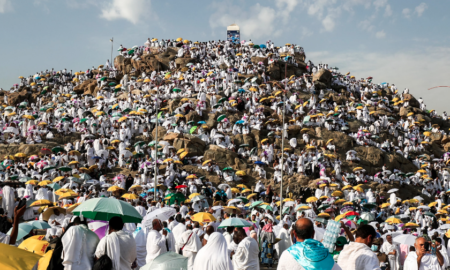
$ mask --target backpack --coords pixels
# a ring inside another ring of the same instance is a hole
[[[6,234],[12,227],[12,225],[8,220],[7,216],[0,216],[0,232]]]
[[[109,270],[113,268],[112,260],[111,260],[107,254],[107,239],[105,242],[105,252],[95,263],[92,269],[93,270]]]

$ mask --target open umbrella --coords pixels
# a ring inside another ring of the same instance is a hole
[[[203,223],[210,223],[208,222],[216,221],[216,219],[212,214],[204,212],[201,212],[196,214],[191,217],[192,220],[195,221]]]
[[[109,227],[109,223],[106,221],[99,220],[95,220],[88,223],[88,228],[94,232],[95,233],[96,233],[99,238],[100,240],[108,234]]]
[[[43,240],[44,236],[42,235],[38,235],[26,239],[17,247],[20,249],[25,250],[31,253],[34,253],[42,256],[46,253],[48,245],[49,246],[50,245],[48,241]]]
[[[32,225],[28,223],[20,223],[18,229],[18,233],[16,242],[17,241],[21,239],[27,235],[34,229],[33,225]],[[7,233],[7,235],[11,235],[12,229],[12,227]]]
[[[4,244],[0,244],[0,250],[3,252],[0,252],[0,268],[5,270],[22,269],[32,269],[42,256],[16,247]]]
[[[142,225],[146,227],[152,226],[152,223],[151,223],[154,219],[158,219],[161,221],[165,221],[169,219],[172,216],[176,215],[176,213],[177,213],[175,209],[171,207],[164,207],[159,209],[158,209],[151,212],[146,215],[143,220]]]
[[[107,198],[93,198],[95,199],[90,199],[84,202],[75,209],[73,210],[73,214],[78,216],[82,215],[87,218],[95,220],[100,220],[109,221],[112,217],[117,216],[121,217],[124,223],[141,223],[142,218],[138,211],[130,204],[120,200]]]
[[[222,221],[218,228],[235,227],[253,227],[253,224],[243,219],[239,218],[229,218],[223,221]]]
[[[144,266],[139,269],[144,270],[171,270],[188,269],[188,258],[174,252],[167,252],[161,255],[160,255],[153,260],[152,263],[144,265]]]

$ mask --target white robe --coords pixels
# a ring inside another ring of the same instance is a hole
[[[131,270],[131,266],[135,259],[137,255],[136,250],[136,243],[133,237],[121,230],[110,234],[101,239],[99,243],[95,252],[95,256],[99,258],[106,253],[113,263],[113,270]]]
[[[227,243],[225,237],[219,233],[215,232],[210,235],[207,243],[197,254],[194,264],[194,270],[233,270],[233,266],[229,256],[230,255],[227,247]]]
[[[146,262],[147,264],[151,264],[156,257],[167,252],[167,250],[165,238],[162,234],[155,230],[151,230],[148,234],[147,239],[147,251]]]
[[[425,254],[422,258],[420,268],[417,267],[417,256],[416,252],[409,252],[407,257],[405,260],[403,269],[412,270],[441,270],[441,266],[440,266],[436,256],[429,254]]]
[[[202,244],[195,230],[186,230],[181,236],[181,240],[180,244],[183,249],[183,256],[184,256],[188,258],[188,270],[193,270],[194,264],[195,259],[198,251],[199,251],[202,246]]]
[[[258,243],[252,238],[246,236],[239,244],[232,259],[234,270],[259,270],[260,268],[259,259],[258,255],[259,251]]]
[[[99,243],[99,239],[97,235],[93,232],[88,229],[86,225],[80,225],[76,226],[73,226],[66,232],[62,238],[63,250],[62,257],[63,261],[64,269],[73,270],[79,270],[92,269],[94,261],[94,253],[98,243]]]

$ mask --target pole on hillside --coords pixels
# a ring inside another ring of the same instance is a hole
[[[112,61],[113,49],[113,38],[110,39],[111,45],[111,56],[110,61],[111,67],[113,65]]]
[[[283,94],[283,101],[282,120],[282,137],[281,135],[282,141],[282,146],[281,169],[281,175],[280,194],[280,220],[282,220],[283,208],[283,181],[284,161],[284,143],[285,123],[285,100],[287,84],[286,80],[287,74],[287,62],[286,60],[285,67],[285,88],[282,94]]]
[[[154,180],[154,199],[156,202],[156,191],[158,172],[158,166],[157,162],[158,158],[158,126],[159,122],[158,115],[158,109],[159,105],[158,101],[159,97],[159,88],[162,83],[162,78],[156,76],[155,80],[157,81],[156,94],[156,115],[155,122],[156,120],[155,135],[155,155]]]

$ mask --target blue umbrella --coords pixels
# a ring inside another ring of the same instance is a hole
[[[58,183],[53,183],[46,185],[48,186],[54,190],[55,191],[59,190],[61,187]]]
[[[102,159],[102,157],[97,156],[93,156],[95,157],[92,157],[92,159]]]
[[[244,120],[239,120],[234,124],[243,124],[244,122]]]
[[[199,121],[198,124],[206,124],[206,122],[204,121]]]
[[[259,47],[262,48],[266,48],[266,45],[264,44],[260,44]]]
[[[241,89],[238,90],[238,93],[245,93],[246,91],[245,90],[241,88]]]
[[[27,235],[34,229],[33,225],[32,225],[28,223],[20,223],[19,225],[17,238],[16,241],[21,239]],[[12,228],[8,231],[7,235],[11,235],[12,229]]]
[[[261,165],[265,165],[265,163],[261,161],[257,161],[253,164]]]
[[[31,221],[27,223],[30,224],[36,229],[48,229],[52,227],[46,222],[37,220],[33,220],[35,221]]]

